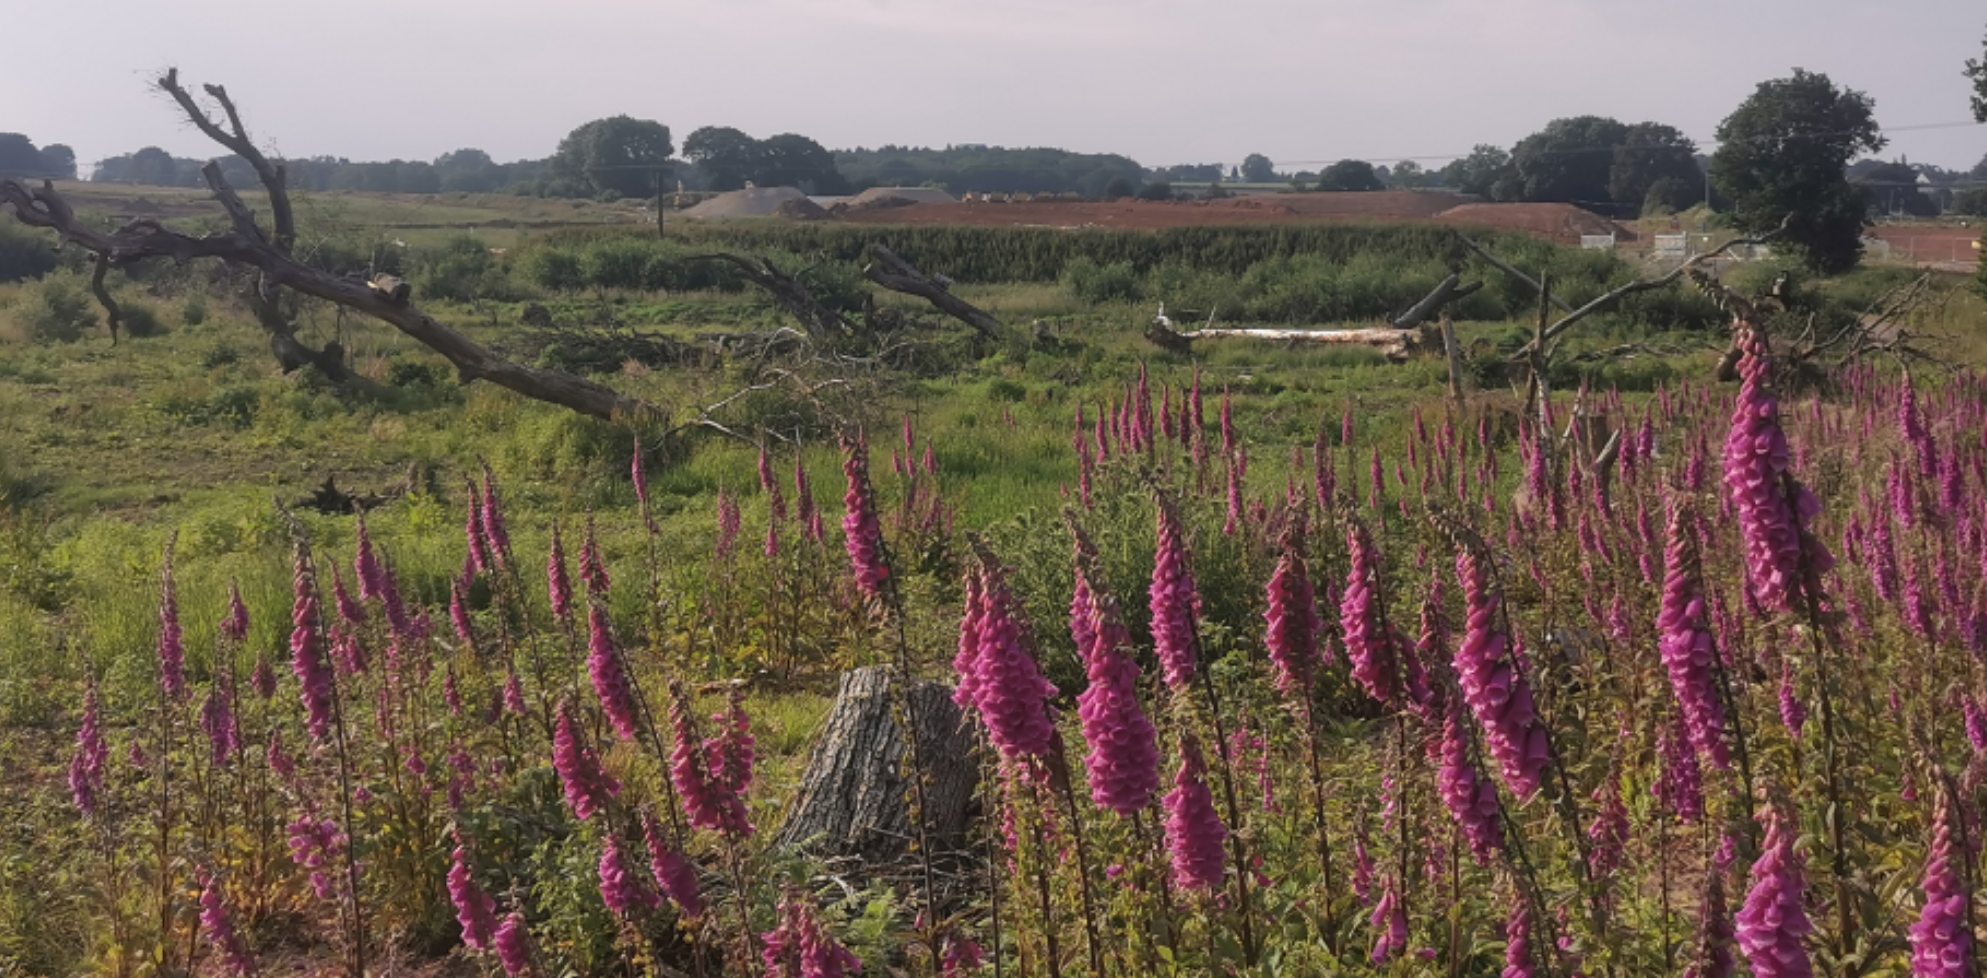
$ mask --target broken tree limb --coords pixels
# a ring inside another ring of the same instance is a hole
[[[1603,310],[1629,295],[1665,287],[1675,282],[1689,272],[1737,247],[1764,244],[1780,236],[1791,226],[1794,216],[1791,212],[1776,229],[1763,235],[1735,239],[1711,251],[1687,259],[1661,276],[1633,281],[1609,291],[1577,308],[1541,331],[1533,341],[1511,355],[1513,363],[1529,359],[1534,348],[1549,343],[1570,327],[1593,313]]]
[[[253,217],[226,181],[216,163],[209,162],[201,171],[233,221],[231,230],[197,237],[172,231],[154,222],[131,222],[115,232],[100,232],[76,220],[69,206],[48,182],[32,190],[14,180],[0,180],[0,204],[11,205],[18,219],[27,225],[53,230],[64,239],[101,258],[108,267],[121,268],[159,257],[179,262],[208,258],[259,271],[272,286],[288,288],[382,320],[451,361],[464,383],[482,379],[529,397],[603,419],[641,417],[657,409],[596,383],[569,374],[524,366],[495,355],[463,334],[430,318],[411,304],[395,304],[365,283],[306,266],[274,248],[255,226]]]
[[[751,282],[766,291],[791,315],[798,321],[809,335],[817,339],[830,339],[851,334],[853,330],[848,320],[839,313],[823,305],[810,289],[794,277],[783,272],[764,258],[741,256],[723,252],[689,256],[691,261],[721,261],[733,266]]]
[[[1459,232],[1456,233],[1457,238],[1470,250],[1491,265],[1529,286],[1535,291],[1543,290],[1541,283],[1498,257],[1482,246]],[[1555,296],[1551,300],[1555,306],[1568,313],[1573,312],[1574,308],[1564,300]]]
[[[999,320],[951,293],[947,287],[950,283],[923,273],[880,243],[873,243],[869,249],[873,261],[864,267],[863,273],[868,280],[886,289],[924,299],[940,311],[966,324],[989,339],[1003,341],[1008,338],[1008,330]]]
[[[1438,310],[1449,303],[1473,293],[1483,287],[1483,283],[1477,282],[1464,286],[1459,286],[1460,278],[1458,274],[1452,273],[1447,276],[1427,295],[1412,306],[1391,324],[1396,328],[1404,330],[1417,327]]]

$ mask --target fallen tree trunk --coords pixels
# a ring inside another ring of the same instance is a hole
[[[1147,338],[1157,345],[1176,352],[1191,351],[1192,343],[1203,340],[1235,339],[1294,344],[1350,345],[1371,347],[1392,360],[1405,359],[1411,351],[1420,345],[1422,335],[1417,331],[1384,327],[1341,330],[1309,330],[1262,328],[1208,328],[1182,333],[1154,324],[1147,331]]]
[[[866,279],[886,289],[924,299],[940,311],[966,324],[991,340],[1005,340],[1008,334],[1005,326],[996,318],[949,292],[949,283],[926,275],[878,242],[869,246],[873,261],[863,268]]]
[[[776,850],[805,846],[818,857],[855,859],[867,866],[881,867],[903,857],[918,834],[910,816],[907,750],[896,712],[890,668],[867,667],[844,674],[838,696],[812,753],[792,806],[772,844]],[[909,691],[909,708],[916,718],[925,784],[924,801],[932,845],[940,852],[961,847],[978,775],[978,767],[971,757],[973,739],[946,687],[931,682],[915,682]]]

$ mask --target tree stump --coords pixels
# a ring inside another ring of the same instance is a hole
[[[908,748],[895,713],[891,668],[867,667],[844,674],[838,696],[810,758],[791,810],[773,841],[778,849],[804,845],[825,858],[853,858],[878,867],[903,857],[917,833],[909,815],[912,786],[906,778]],[[973,738],[946,686],[922,681],[913,683],[908,704],[918,723],[928,822],[933,849],[941,853],[962,843],[979,770],[972,757]]]

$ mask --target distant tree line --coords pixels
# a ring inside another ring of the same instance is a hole
[[[64,144],[54,144],[38,148],[29,137],[18,133],[0,133],[0,178],[74,180],[78,171],[74,151]]]
[[[1146,180],[1146,170],[1135,160],[1116,154],[1084,154],[1049,148],[1007,148],[965,143],[940,149],[888,145],[877,148],[835,151],[834,162],[853,187],[890,186],[938,186],[957,194],[971,191],[1001,193],[1077,192],[1087,197],[1107,197],[1115,179],[1124,181],[1118,188],[1126,197]]]

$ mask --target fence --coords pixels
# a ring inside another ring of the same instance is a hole
[[[1610,233],[1605,235],[1588,235],[1584,234],[1580,236],[1580,245],[1582,249],[1599,250],[1611,250],[1615,247],[1616,239],[1615,235]]]
[[[1684,234],[1672,234],[1653,236],[1654,255],[1659,258],[1682,259],[1689,254],[1688,236]]]

